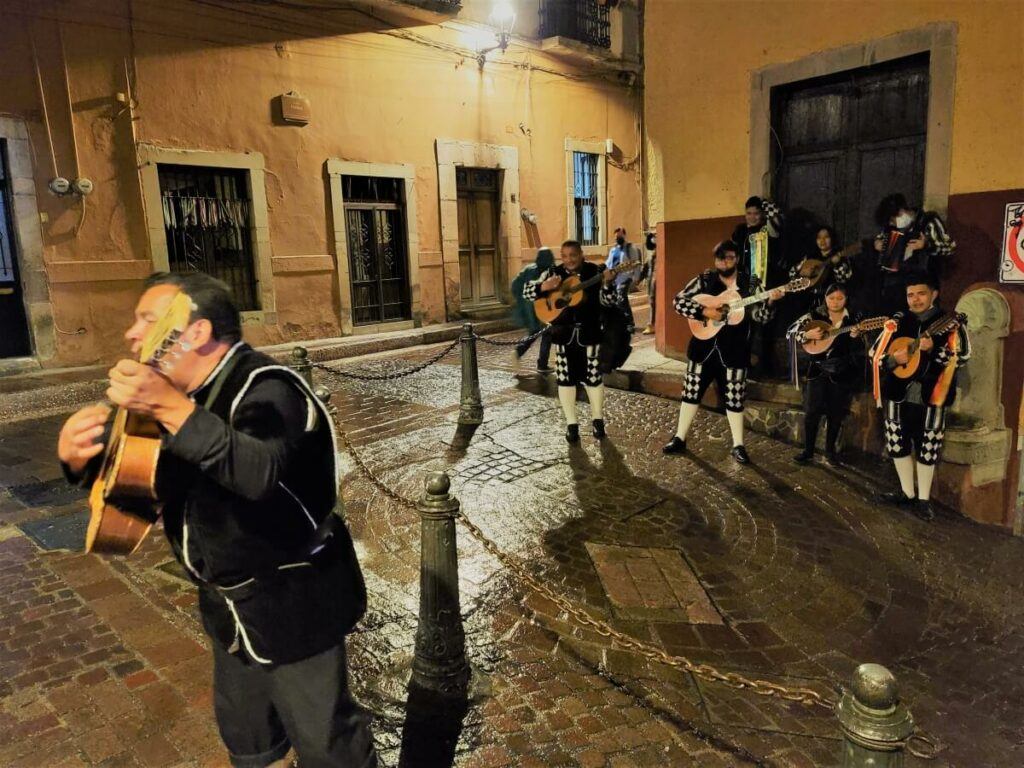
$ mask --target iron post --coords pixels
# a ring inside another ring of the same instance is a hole
[[[459,501],[449,493],[451,481],[445,472],[434,472],[427,477],[425,493],[416,505],[421,518],[421,555],[419,616],[410,686],[442,696],[456,697],[466,691],[470,670],[465,655],[465,637],[462,622],[459,594],[455,520],[460,508]]]
[[[462,374],[460,408],[458,420],[459,425],[480,425],[483,421],[483,407],[480,390],[479,377],[474,329],[472,323],[464,323],[460,338],[461,346],[461,370]]]
[[[844,693],[837,710],[843,736],[841,768],[902,768],[904,764],[904,752],[907,740],[912,734],[915,728],[911,713],[899,700],[897,683],[892,673],[884,666],[869,663],[860,665],[854,673],[849,690]]]
[[[290,367],[302,376],[311,387],[313,386],[313,369],[308,357],[308,351],[303,346],[297,346],[292,350]]]

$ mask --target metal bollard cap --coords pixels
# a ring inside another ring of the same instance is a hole
[[[314,393],[320,402],[326,405],[329,403],[332,395],[331,391],[327,387],[320,385],[314,388]]]
[[[421,516],[428,519],[443,520],[450,520],[459,514],[460,501],[449,493],[451,485],[450,478],[446,472],[431,472],[425,479],[425,492],[417,504],[417,510]]]
[[[451,485],[449,476],[446,472],[441,471],[429,473],[425,482],[427,494],[431,496],[447,496]]]
[[[906,740],[916,729],[911,712],[899,701],[897,680],[888,669],[881,665],[868,663],[859,666],[852,677],[850,688],[843,695],[837,709],[837,716],[845,736],[849,741],[871,750],[881,752],[898,752],[904,748]]]
[[[306,348],[301,346],[295,346],[292,351],[292,357],[298,360],[305,360],[308,356],[308,352]]]

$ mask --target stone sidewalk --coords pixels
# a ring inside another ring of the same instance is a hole
[[[459,372],[455,355],[417,375],[389,382],[328,381],[340,421],[371,468],[400,493],[414,498],[429,470],[448,470],[467,514],[506,550],[521,557],[536,576],[624,632],[699,662],[830,693],[863,660],[883,662],[895,671],[918,721],[948,744],[936,766],[1013,766],[1021,764],[1022,651],[1024,558],[1021,542],[947,514],[931,526],[876,504],[875,494],[889,480],[886,466],[869,464],[838,472],[822,467],[799,468],[789,462],[790,448],[757,434],[748,441],[755,464],[742,469],[728,461],[725,421],[711,412],[697,417],[692,455],[670,459],[657,451],[674,426],[676,405],[669,400],[614,390],[608,396],[609,440],[567,448],[550,382],[517,372],[508,349],[479,345],[486,421],[471,437],[456,432]],[[370,610],[351,642],[354,689],[375,715],[376,734],[384,765],[535,766],[823,766],[836,764],[838,734],[831,717],[707,683],[608,646],[607,640],[577,628],[549,602],[525,591],[462,531],[459,535],[463,611],[474,678],[466,710],[425,736],[409,725],[418,703],[405,700],[418,600],[418,520],[380,494],[348,464],[343,493],[370,589]],[[82,493],[63,484],[51,457],[60,416],[26,417],[0,429],[0,724],[0,766],[226,766],[212,721],[207,644],[194,617],[194,597],[160,536],[152,536],[135,557],[109,560],[78,554],[84,522]],[[394,372],[432,354],[435,346],[336,364],[339,368]]]

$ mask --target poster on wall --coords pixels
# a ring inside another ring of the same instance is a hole
[[[999,280],[1002,283],[1024,283],[1024,202],[1007,204],[1005,213],[1003,242]]]

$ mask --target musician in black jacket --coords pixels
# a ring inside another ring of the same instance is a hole
[[[676,433],[662,451],[667,454],[680,454],[686,452],[686,436],[703,396],[713,380],[717,382],[718,392],[724,403],[733,443],[732,456],[738,463],[747,464],[750,460],[744,445],[744,426],[743,417],[747,372],[749,366],[751,321],[762,323],[769,319],[775,311],[771,303],[783,294],[773,291],[771,299],[748,308],[743,321],[735,325],[724,325],[716,335],[706,340],[691,337],[687,353],[687,369],[683,379],[682,398]],[[759,279],[738,271],[739,246],[731,241],[723,241],[714,248],[714,269],[707,270],[691,280],[674,299],[675,312],[691,320],[716,321],[723,318],[722,305],[704,306],[693,298],[701,294],[716,296],[730,290],[736,290],[741,297],[747,297],[763,289]]]
[[[808,355],[803,365],[803,376],[806,382],[804,393],[804,449],[793,460],[804,465],[813,459],[816,440],[821,420],[826,418],[826,462],[835,468],[841,465],[837,448],[838,437],[841,425],[848,412],[856,386],[862,380],[863,362],[863,345],[856,330],[835,337],[827,351],[814,355]],[[809,320],[825,321],[834,329],[852,326],[856,322],[847,309],[848,298],[845,286],[833,282],[825,291],[824,304],[815,308],[797,320],[789,331],[797,344],[824,339],[825,332],[820,328],[806,328]]]
[[[904,290],[908,274],[925,273],[934,281],[939,281],[945,263],[956,252],[956,243],[949,237],[941,217],[936,213],[916,209],[910,206],[902,194],[896,193],[883,198],[876,210],[875,219],[881,230],[875,239],[874,246],[878,256],[878,264],[882,274],[879,311],[883,314],[891,315],[906,308]]]
[[[937,303],[938,289],[933,277],[924,274],[907,279],[906,300],[909,311],[897,313],[879,336],[870,352],[873,367],[875,396],[879,406],[884,408],[884,428],[886,447],[893,460],[902,489],[885,497],[898,506],[912,507],[920,517],[929,521],[935,516],[930,504],[930,494],[935,468],[942,451],[946,410],[953,402],[956,392],[956,371],[970,359],[971,343],[965,326],[960,325],[932,337],[925,335],[928,328],[947,315]],[[890,350],[891,343],[898,338],[920,339],[920,364],[912,378],[900,378],[892,371],[909,360],[907,350]],[[917,448],[917,488],[914,479],[915,469],[912,448]]]
[[[755,277],[761,285],[775,285],[782,282],[786,273],[781,238],[784,219],[781,208],[770,200],[753,195],[744,204],[744,221],[734,229],[731,239],[739,248],[738,273],[748,278]],[[750,345],[756,359],[755,370],[765,376],[771,375],[774,367],[773,354],[775,333],[774,314],[750,329],[751,333]]]
[[[831,259],[841,251],[834,230],[829,226],[821,226],[815,235],[815,249],[807,258],[824,261],[824,270],[818,282],[808,291],[802,295],[800,300],[809,310],[824,307],[826,303],[826,289],[834,285],[844,286],[844,298],[846,295],[845,286],[853,278],[853,267],[850,258],[843,258],[832,264]],[[801,262],[790,269],[789,276],[791,280],[799,277],[801,268],[805,262]]]
[[[591,409],[593,436],[600,439],[606,435],[603,415],[604,387],[600,365],[599,352],[602,339],[601,306],[616,307],[616,294],[611,271],[605,270],[601,280],[584,290],[584,300],[576,306],[567,306],[551,324],[550,335],[556,354],[556,377],[559,398],[566,421],[566,439],[570,444],[580,441],[576,402],[577,386],[584,384]],[[585,260],[580,242],[568,239],[562,244],[560,252],[561,263],[542,272],[536,280],[525,283],[523,290],[524,299],[534,300],[546,292],[556,290],[563,281],[575,276],[584,282],[599,275],[605,268]]]
[[[213,640],[215,716],[233,766],[284,766],[287,752],[294,747],[304,766],[376,766],[376,756],[367,720],[349,693],[344,639],[365,608],[365,591],[352,544],[342,519],[334,512],[339,488],[332,418],[301,377],[241,341],[240,317],[225,284],[202,274],[156,274],[149,279],[126,337],[136,355],[146,334],[180,291],[192,299],[193,314],[177,345],[178,361],[165,373],[126,358],[110,371],[109,401],[130,411],[157,420],[162,446],[156,470],[156,488],[163,507],[163,522],[172,550],[199,591],[199,609],[205,629]],[[98,471],[109,408],[95,405],[77,412],[63,425],[57,452],[69,479],[89,483]]]

